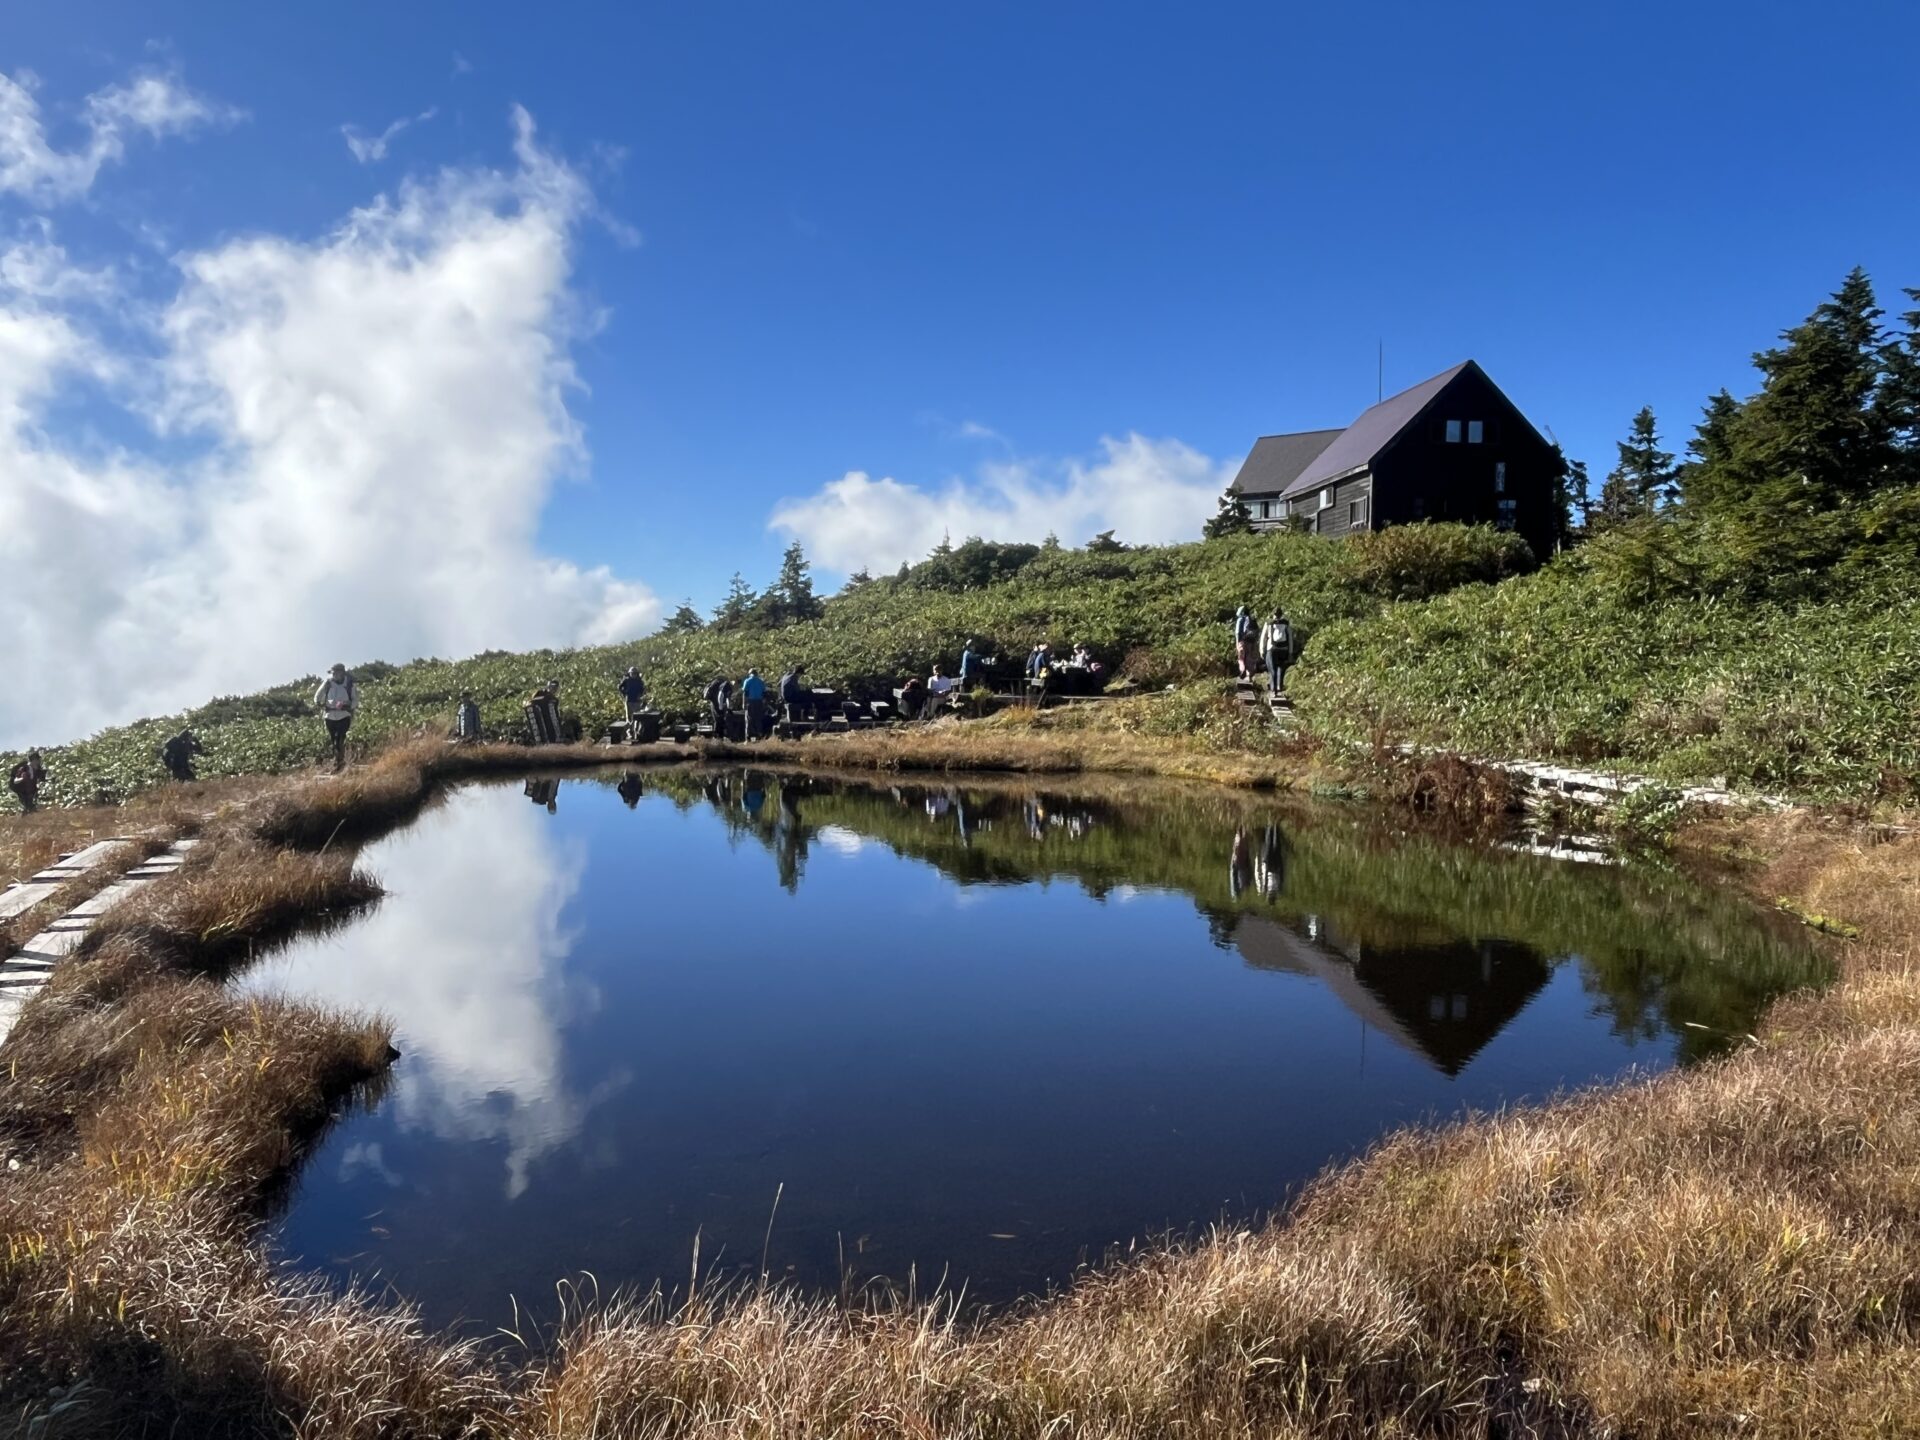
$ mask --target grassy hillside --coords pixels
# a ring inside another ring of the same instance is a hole
[[[610,647],[359,666],[364,709],[355,733],[362,744],[409,732],[445,733],[460,690],[474,691],[491,736],[515,737],[525,696],[546,676],[560,678],[564,707],[592,730],[621,713],[613,682],[628,663],[643,666],[658,705],[671,714],[694,714],[701,688],[717,670],[738,677],[752,664],[770,676],[801,660],[816,680],[873,696],[939,661],[951,666],[970,635],[1018,663],[1033,640],[1089,644],[1125,676],[1153,688],[1228,674],[1227,621],[1237,603],[1283,604],[1310,641],[1289,685],[1307,730],[1339,751],[1404,740],[1490,755],[1551,757],[1815,796],[1906,799],[1920,780],[1920,598],[1902,553],[1754,594],[1668,576],[1684,559],[1629,531],[1603,537],[1534,571],[1519,542],[1487,531],[1429,524],[1340,541],[1284,533],[1118,552],[1040,551],[1008,577],[965,588],[926,570],[868,583],[827,601],[820,619],[775,626],[707,627]],[[116,728],[49,753],[53,801],[66,804],[125,797],[162,781],[156,747],[185,717],[206,743],[202,775],[278,772],[318,761],[325,739],[309,705],[313,676],[259,694],[217,700],[192,712]],[[1155,712],[1154,734],[1185,725],[1198,745],[1261,746],[1268,738],[1212,723],[1221,707],[1197,690]]]
[[[1297,535],[1240,536],[1193,544],[1119,551],[1037,550],[1008,578],[963,589],[949,567],[930,562],[905,577],[876,580],[826,601],[822,618],[772,627],[703,628],[610,647],[356,666],[364,708],[354,734],[363,743],[418,729],[444,734],[461,690],[474,691],[489,735],[511,739],[522,725],[521,702],[544,677],[559,677],[564,710],[578,714],[590,731],[623,713],[613,684],[628,663],[642,666],[657,705],[671,714],[693,714],[704,686],[717,670],[739,678],[751,664],[772,677],[799,660],[816,681],[876,696],[938,662],[953,668],[969,636],[1007,656],[1014,673],[1032,642],[1086,643],[1124,674],[1149,685],[1226,673],[1229,620],[1237,603],[1282,604],[1305,632],[1375,612],[1387,601],[1518,574],[1532,562],[1517,538],[1452,526],[1422,526],[1339,542]],[[256,695],[219,699],[186,715],[139,721],[48,752],[52,799],[65,804],[124,797],[163,780],[156,749],[186,719],[208,747],[198,769],[205,776],[282,771],[318,761],[325,741],[309,702],[318,677],[305,677]]]
[[[1895,560],[1797,596],[1649,592],[1622,565],[1630,539],[1609,537],[1557,560],[1536,573],[1494,586],[1471,585],[1424,604],[1398,606],[1322,629],[1290,683],[1297,703],[1322,735],[1361,744],[1377,734],[1484,754],[1611,762],[1681,780],[1723,776],[1737,784],[1801,794],[1905,799],[1920,780],[1920,599],[1910,566]]]

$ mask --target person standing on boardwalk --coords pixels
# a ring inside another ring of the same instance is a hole
[[[979,651],[979,641],[970,638],[966,643],[960,659],[958,679],[960,688],[964,691],[970,692],[986,685],[985,671],[986,661]]]
[[[29,749],[22,760],[13,766],[9,775],[9,787],[21,804],[24,813],[30,813],[36,810],[38,793],[46,778],[46,771],[41,752],[37,749]]]
[[[1238,607],[1232,622],[1232,635],[1239,679],[1248,680],[1253,677],[1257,663],[1256,646],[1258,627],[1249,608],[1244,603]]]
[[[758,740],[765,732],[767,684],[756,668],[750,668],[740,687],[746,714],[746,736],[748,740]]]
[[[620,699],[626,702],[626,738],[633,739],[639,729],[639,713],[647,707],[647,683],[639,671],[637,664],[629,664],[625,675],[620,677]]]
[[[785,719],[790,723],[812,719],[812,698],[804,683],[805,665],[796,665],[780,679],[780,697],[785,713]]]
[[[168,739],[161,748],[160,757],[172,779],[178,782],[192,782],[196,777],[193,766],[193,756],[204,752],[204,748],[190,728],[185,728]]]
[[[723,674],[716,674],[704,692],[704,697],[709,708],[716,739],[726,740],[726,718],[730,709],[735,686],[732,681]]]
[[[1282,609],[1277,606],[1262,629],[1259,644],[1268,676],[1270,697],[1277,698],[1283,690],[1286,670],[1291,661],[1293,640],[1291,626]]]
[[[334,752],[334,769],[338,773],[345,765],[347,735],[357,709],[357,688],[353,678],[343,664],[336,662],[316,690],[313,702],[323,715]]]

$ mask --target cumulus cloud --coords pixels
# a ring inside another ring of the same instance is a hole
[[[413,125],[429,122],[437,115],[437,108],[430,108],[420,114],[395,120],[376,136],[369,136],[351,124],[343,125],[340,130],[350,152],[355,160],[362,164],[373,163],[385,159],[391,142],[402,132]]]
[[[798,538],[816,563],[839,572],[888,569],[923,557],[943,539],[974,535],[1001,541],[1038,541],[1051,532],[1065,544],[1078,544],[1107,529],[1128,543],[1162,543],[1196,538],[1237,466],[1216,462],[1175,439],[1154,440],[1132,433],[1123,439],[1103,438],[1094,456],[1049,462],[1022,460],[984,464],[973,476],[930,489],[853,470],[804,498],[782,502],[771,515],[769,526]]]
[[[176,286],[156,303],[148,347],[100,341],[60,295],[83,282],[43,248],[14,265],[29,282],[0,292],[0,568],[7,578],[0,627],[0,670],[35,682],[0,692],[0,745],[57,738],[314,670],[337,658],[387,658],[626,639],[654,625],[659,603],[645,586],[544,555],[537,544],[538,521],[554,481],[583,460],[583,442],[565,404],[577,381],[568,350],[582,323],[570,288],[572,239],[592,200],[577,174],[538,145],[530,117],[516,109],[511,167],[449,170],[380,197],[316,240],[256,234],[176,257]],[[51,407],[87,386],[137,408],[156,434],[150,446],[113,448],[56,438],[44,424]]]
[[[177,77],[161,72],[145,73],[95,92],[84,102],[79,119],[87,139],[75,149],[58,149],[50,142],[35,93],[37,81],[29,72],[18,72],[12,77],[0,73],[0,194],[10,192],[43,204],[71,200],[88,192],[103,167],[124,158],[128,136],[139,132],[155,138],[188,133],[204,126],[232,123],[242,117],[240,111],[204,98],[183,85]]]

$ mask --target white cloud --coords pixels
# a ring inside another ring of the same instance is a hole
[[[58,150],[49,140],[35,93],[36,79],[24,70],[12,77],[0,73],[0,193],[14,193],[39,203],[57,203],[85,195],[104,166],[124,158],[128,134],[139,131],[156,138],[187,133],[203,126],[232,123],[241,118],[241,111],[211,101],[186,88],[175,76],[151,71],[89,95],[79,117],[88,137],[77,149]]]
[[[517,110],[512,168],[451,170],[378,199],[317,240],[255,235],[176,257],[179,289],[158,303],[152,358],[95,339],[50,300],[78,281],[45,251],[21,262],[35,293],[0,294],[0,567],[0,672],[34,679],[0,693],[0,745],[51,740],[309,671],[338,658],[389,658],[628,639],[656,623],[659,602],[644,586],[546,556],[536,538],[550,486],[585,453],[565,397],[578,384],[567,349],[580,324],[570,285],[572,236],[592,201],[579,177],[536,144],[531,119]],[[46,412],[75,387],[107,382],[159,430],[168,456],[65,443],[45,432]]]
[[[28,302],[107,301],[117,289],[112,267],[89,269],[72,263],[65,249],[54,241],[52,228],[44,218],[37,217],[16,239],[0,248],[0,296]]]
[[[391,143],[401,132],[413,125],[430,121],[437,115],[437,108],[430,108],[415,116],[403,117],[391,123],[378,136],[367,136],[352,124],[342,125],[341,131],[350,152],[355,160],[362,164],[373,163],[385,159]]]
[[[801,540],[811,558],[823,567],[845,573],[862,568],[881,570],[922,558],[946,536],[956,542],[969,534],[1002,541],[1038,541],[1050,532],[1071,546],[1111,528],[1127,543],[1162,543],[1196,538],[1236,467],[1214,461],[1176,440],[1154,440],[1133,433],[1122,439],[1104,438],[1094,457],[1051,462],[1013,461],[983,464],[970,480],[955,479],[936,491],[853,470],[805,498],[780,503],[768,524]]]

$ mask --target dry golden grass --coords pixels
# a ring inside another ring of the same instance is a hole
[[[930,724],[812,737],[798,744],[704,745],[707,759],[776,759],[850,770],[989,772],[1051,774],[1090,772],[1161,775],[1247,788],[1289,788],[1313,776],[1302,754],[1224,751],[1188,740],[1149,735],[1107,726],[1081,708],[1044,711],[1009,710],[984,721],[941,720]]]
[[[383,1068],[383,1028],[283,1004],[239,1003],[202,977],[245,954],[226,934],[270,935],[285,914],[234,892],[271,887],[297,905],[339,894],[354,872],[326,843],[363,814],[406,814],[430,792],[436,757],[418,755],[223,823],[206,862],[113,926],[36,1001],[0,1057],[0,1146],[24,1168],[0,1174],[0,1416],[67,1434],[492,1435],[544,1440],[627,1437],[1502,1436],[1898,1436],[1920,1431],[1920,842],[1804,814],[1724,823],[1695,842],[1772,857],[1750,877],[1756,893],[1858,925],[1834,989],[1777,1005],[1749,1046],[1716,1064],[1434,1133],[1404,1133],[1322,1179],[1278,1222],[1146,1252],[1081,1277],[1065,1295],[978,1323],[939,1300],[862,1308],[770,1290],[586,1307],[520,1369],[422,1334],[411,1316],[272,1273],[254,1248],[251,1214],[345,1090]],[[932,726],[918,734],[783,746],[774,759],[917,767],[960,763]],[[474,767],[524,765],[525,755],[467,752]],[[309,849],[262,848],[263,832]]]

